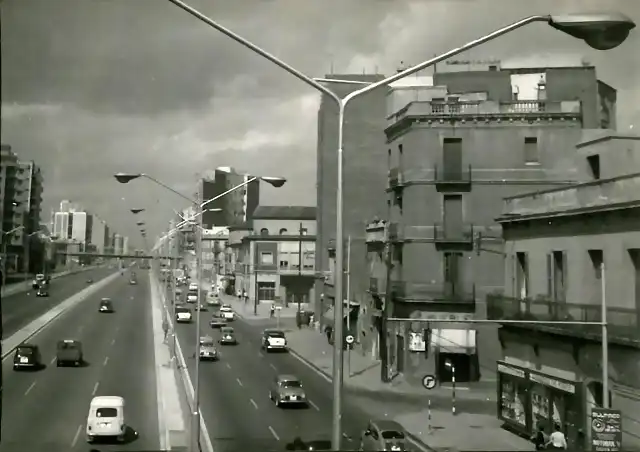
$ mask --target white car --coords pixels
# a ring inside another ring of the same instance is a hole
[[[223,305],[219,310],[222,315],[222,318],[226,320],[233,321],[235,318],[235,314],[230,306],[226,305]]]
[[[176,322],[179,323],[191,323],[192,321],[192,314],[190,309],[183,307],[176,307]]]
[[[198,297],[197,293],[189,293],[188,295],[187,293],[186,302],[189,303],[195,303],[198,301]]]
[[[191,283],[189,286],[188,290],[191,291],[197,291],[198,289],[198,284],[194,283]]]
[[[284,331],[272,329],[263,330],[262,346],[261,348],[268,352],[277,350],[281,351],[285,351],[287,348],[287,343]]]

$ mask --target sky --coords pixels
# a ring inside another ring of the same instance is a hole
[[[285,176],[289,182],[279,189],[262,186],[262,205],[315,205],[315,194],[318,93],[275,66],[165,0],[0,0],[2,27],[2,142],[10,144],[21,158],[37,160],[45,177],[45,220],[62,199],[71,199],[106,220],[116,231],[130,236],[134,245],[141,245],[136,221],[144,220],[151,238],[167,228],[174,209],[183,207],[185,201],[147,181],[137,180],[126,185],[117,184],[111,175],[117,172],[145,172],[189,196],[195,192],[198,176],[221,165],[255,174]],[[640,1],[628,0],[191,0],[189,4],[310,76],[321,77],[328,73],[392,73],[402,62],[415,64],[528,15],[611,10],[623,12],[640,24]],[[628,132],[640,127],[640,31],[636,30],[621,47],[605,52],[598,51],[543,24],[533,24],[456,58],[487,59],[539,58],[542,62],[548,55],[582,55],[597,67],[599,78],[618,89],[618,129]],[[145,208],[144,217],[133,217],[128,210],[133,207]]]

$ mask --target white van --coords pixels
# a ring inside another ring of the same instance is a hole
[[[125,403],[124,398],[117,396],[99,396],[93,398],[90,405],[86,428],[86,438],[88,443],[92,442],[98,437],[116,437],[118,441],[125,441],[126,428],[124,416],[124,409]]]

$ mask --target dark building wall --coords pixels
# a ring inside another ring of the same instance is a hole
[[[214,226],[220,226],[225,225],[225,211],[224,211],[226,201],[224,197],[210,203],[205,207],[208,209],[214,209],[219,208],[224,210],[218,212],[212,212],[208,211],[204,213],[202,218],[203,226],[208,229],[212,228]],[[219,194],[225,192],[226,182],[226,174],[216,172],[215,180],[202,180],[202,200],[205,201],[213,198]]]
[[[241,224],[245,222],[245,214],[247,223],[251,221],[252,215],[259,203],[260,181],[255,181],[226,195],[219,199],[208,204],[205,208],[212,209],[222,209],[218,212],[205,212],[203,215],[203,225],[207,228]],[[211,199],[245,182],[244,175],[236,174],[230,174],[226,172],[216,170],[214,178],[210,180],[202,180],[202,188],[203,200]],[[246,203],[245,202],[245,193],[247,194]]]
[[[85,241],[87,244],[91,244],[91,241],[93,232],[93,228],[94,216],[90,214],[86,214],[86,222],[85,237]]]
[[[344,238],[346,243],[348,235],[352,236],[352,255],[356,257],[351,262],[351,282],[353,293],[362,292],[367,289],[368,277],[364,256],[366,252],[364,240],[365,225],[375,216],[383,217],[386,211],[386,201],[384,193],[387,172],[385,140],[384,133],[386,97],[387,89],[379,89],[357,99],[347,106],[344,134]],[[316,270],[325,272],[329,267],[329,257],[327,249],[330,240],[335,239],[336,223],[337,158],[337,108],[334,102],[323,96],[318,115],[317,160],[317,188],[318,228],[316,247]],[[330,74],[326,78],[355,80],[373,82],[383,79],[383,75],[354,75]],[[342,98],[362,85],[328,84],[329,88]],[[324,282],[319,279],[315,290],[317,307],[316,312],[320,310],[320,294],[324,293]]]
[[[257,241],[255,245],[256,252],[254,257],[255,261],[254,263],[259,271],[277,271],[278,267],[278,242],[261,242]],[[271,263],[262,262],[261,257],[262,253],[271,253],[272,259]]]

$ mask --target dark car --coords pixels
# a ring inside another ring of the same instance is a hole
[[[227,320],[223,318],[222,314],[218,311],[213,314],[211,319],[209,323],[211,328],[218,329],[222,328],[227,326]]]
[[[226,326],[221,328],[221,335],[219,341],[220,345],[237,345],[237,340],[236,338],[234,329],[231,327],[226,327]]]
[[[39,297],[49,297],[49,290],[47,285],[45,284],[43,284],[39,286],[36,292],[36,296]]]
[[[39,348],[36,344],[24,343],[17,347],[14,356],[14,360],[13,369],[16,370],[29,369],[36,370],[43,367],[42,360]]]
[[[90,284],[94,282],[92,278],[89,278],[86,280],[87,284]]]
[[[58,341],[56,356],[56,363],[57,367],[60,367],[68,365],[80,366],[83,362],[83,355],[81,342],[71,339]]]
[[[99,312],[102,313],[113,313],[114,311],[113,304],[110,298],[104,298],[100,301],[99,308]]]

